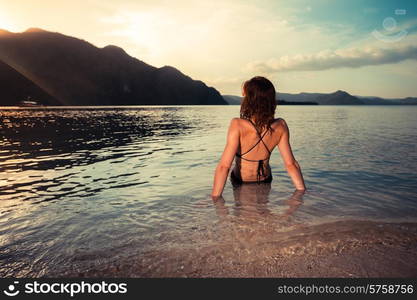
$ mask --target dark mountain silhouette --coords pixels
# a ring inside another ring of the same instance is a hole
[[[297,94],[282,93],[278,93],[278,97],[287,101],[302,102],[308,101],[311,102],[315,102],[321,105],[352,105],[365,104],[361,100],[356,97],[351,95],[344,91],[339,90],[332,93],[305,93],[305,92]]]
[[[226,102],[230,105],[240,105],[241,103],[242,97],[233,95],[222,95]]]
[[[417,98],[413,97],[409,97],[401,99],[389,99],[377,97],[366,96],[353,96],[363,103],[359,103],[356,99],[348,97],[352,96],[346,92],[342,91],[338,91],[333,93],[328,94],[324,93],[307,93],[303,92],[298,94],[282,93],[277,93],[278,97],[287,101],[292,101],[296,102],[303,101],[311,101],[319,103],[321,105],[335,105],[354,104],[377,105],[401,105],[406,104],[413,105],[417,104]]]
[[[319,103],[315,102],[304,101],[302,102],[298,101],[298,102],[293,101],[289,101],[283,100],[278,98],[278,94],[277,97],[277,104],[280,105],[316,105]],[[228,102],[229,105],[240,105],[243,98],[239,96],[229,95],[222,95],[224,99]]]
[[[340,90],[333,93],[325,94],[327,93],[306,93],[304,92],[296,94],[286,93],[276,93],[278,104],[281,105],[301,104],[310,105],[316,104],[323,105],[398,105],[417,105],[417,97],[410,97],[399,99],[386,99],[378,97],[373,97],[353,96],[346,92]],[[223,98],[231,105],[240,105],[242,98],[243,97],[231,95],[223,95]]]
[[[316,99],[317,102],[322,105],[354,105],[363,104],[363,102],[356,97],[351,95],[348,93],[344,91],[339,90],[333,93],[323,95],[319,95]]]
[[[378,97],[371,97],[355,96],[358,97],[364,104],[369,105],[390,105],[401,104],[398,100],[395,104],[393,100],[385,99]]]
[[[377,97],[367,96],[369,97],[360,96],[356,96],[360,99],[367,105],[399,105],[397,104],[406,105],[417,105],[417,97],[396,98],[392,99],[392,98],[388,99]]]
[[[417,103],[417,97],[407,97],[403,99],[400,99],[398,100],[402,102],[402,104],[409,105],[416,105]]]
[[[324,93],[307,93],[303,92],[298,94],[282,93],[277,93],[278,99],[283,99],[287,101],[292,101],[297,102],[304,101],[302,102],[309,101],[316,102],[321,105],[347,105],[355,104],[362,105],[360,104],[371,105],[399,105],[408,104],[413,105],[417,104],[417,98],[410,97],[401,99],[387,99],[378,97],[362,96],[353,96],[346,92],[340,90],[333,93],[328,94]]]
[[[54,105],[196,105],[227,104],[217,90],[211,87],[207,87],[202,81],[192,79],[173,67],[167,66],[156,68],[128,55],[123,49],[112,45],[102,48],[98,48],[85,41],[58,33],[50,32],[35,28],[31,28],[22,33],[11,33],[4,30],[0,31],[0,78],[8,78],[1,85],[2,94],[0,105],[14,105],[29,96],[43,104]]]
[[[1,94],[0,101],[0,105],[8,106],[11,105],[15,105],[21,100],[27,100],[28,95],[33,99],[42,99],[44,104],[49,105],[59,105],[59,102],[54,98],[48,94],[31,81],[15,70],[8,65],[0,61],[0,88]]]
[[[309,101],[299,101],[297,102],[293,101],[289,101],[278,99],[277,100],[277,104],[280,105],[318,105],[318,103],[317,102]]]
[[[319,97],[317,96],[326,95],[325,93],[311,93],[303,92],[296,94],[286,93],[282,93],[278,92],[277,94],[277,98],[280,99],[287,101],[299,102],[310,101],[316,102],[316,99]]]

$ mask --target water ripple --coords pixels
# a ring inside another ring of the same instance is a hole
[[[77,274],[98,265],[115,263],[122,257],[150,253],[158,248],[173,249],[195,244],[203,249],[216,244],[220,249],[228,236],[232,239],[231,249],[244,249],[264,231],[284,232],[312,224],[348,219],[414,220],[417,213],[417,144],[416,107],[398,108],[376,107],[279,107],[278,115],[286,119],[291,131],[293,151],[301,166],[309,191],[302,197],[293,194],[293,187],[276,149],[272,155],[271,162],[274,179],[270,188],[253,186],[238,190],[226,183],[223,202],[214,203],[209,196],[215,167],[223,150],[227,128],[231,118],[239,115],[239,107],[172,107],[25,109],[0,111],[0,276],[41,276],[75,268]]]

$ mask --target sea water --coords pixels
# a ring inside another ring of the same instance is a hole
[[[158,106],[154,107],[82,107],[0,108],[0,276],[56,276],[90,274],[133,276],[144,276],[156,273],[164,275],[170,263],[166,257],[185,249],[221,249],[228,242],[230,249],[258,249],[268,231],[283,242],[289,236],[280,236],[289,230],[342,221],[358,222],[363,221],[396,222],[415,222],[417,217],[417,106],[278,106],[276,116],[285,119],[290,129],[290,140],[294,155],[300,165],[308,191],[304,194],[297,194],[283,165],[278,149],[274,150],[270,160],[273,178],[272,185],[252,185],[234,189],[228,179],[221,201],[213,202],[210,196],[214,171],[225,145],[227,131],[231,118],[239,116],[239,106]],[[124,272],[131,261],[142,261],[135,269]],[[189,263],[193,261],[193,254],[181,258]],[[207,253],[207,262],[214,258]],[[303,245],[303,238],[296,243]]]

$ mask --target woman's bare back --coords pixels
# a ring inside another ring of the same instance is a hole
[[[271,170],[269,164],[269,160],[270,154],[277,145],[282,135],[283,129],[282,123],[283,119],[279,118],[274,120],[274,121],[271,125],[272,130],[270,129],[265,129],[261,132],[258,133],[252,122],[244,119],[236,118],[238,123],[239,130],[240,142],[235,160],[235,166],[232,171],[236,177],[243,181],[257,181],[258,179],[263,180],[271,175]],[[259,161],[262,160],[263,167],[265,172],[259,177],[258,175]]]

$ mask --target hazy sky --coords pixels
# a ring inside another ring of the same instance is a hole
[[[341,89],[355,95],[371,95],[389,97],[417,96],[417,0],[386,1],[382,0],[302,0],[222,1],[94,0],[0,0],[0,28],[15,32],[23,31],[31,27],[37,27],[66,34],[86,40],[99,47],[113,44],[124,48],[130,55],[157,67],[172,65],[194,79],[199,79],[216,88],[223,94],[240,94],[241,85],[243,81],[257,75],[268,76],[280,92],[330,92]]]

